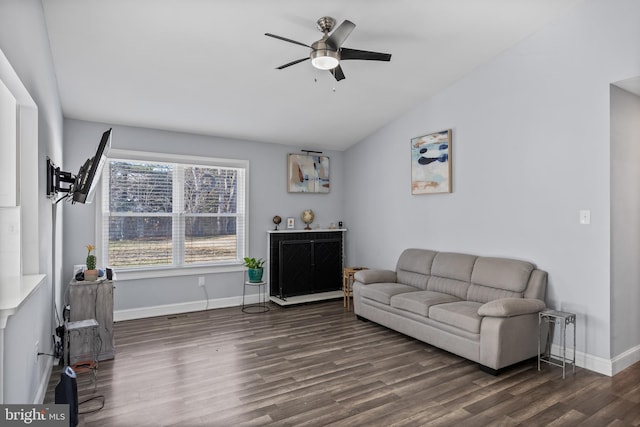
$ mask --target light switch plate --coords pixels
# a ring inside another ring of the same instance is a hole
[[[579,221],[581,225],[589,225],[590,223],[590,210],[580,210],[579,213]]]

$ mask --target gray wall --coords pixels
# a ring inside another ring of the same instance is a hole
[[[302,228],[300,214],[305,209],[313,209],[316,218],[314,223],[326,228],[331,223],[343,219],[344,193],[343,152],[326,151],[322,154],[330,157],[331,190],[329,194],[289,194],[286,189],[287,153],[300,152],[300,148],[275,144],[269,144],[122,126],[113,126],[112,148],[163,153],[250,160],[249,193],[249,256],[267,258],[266,231],[274,228],[272,217],[277,214],[283,218],[295,217],[297,228]],[[179,304],[205,300],[205,293],[197,285],[197,275],[189,275],[184,276],[138,280],[118,280],[114,298],[116,311],[142,309],[164,305],[176,305],[175,310],[179,310]],[[73,265],[83,264],[86,256],[86,245],[94,242],[95,220],[95,205],[71,205],[65,203],[64,228],[64,257],[65,278],[71,280]],[[64,164],[78,167],[94,153],[101,134],[111,125],[73,120],[65,120]],[[205,274],[209,299],[222,299],[242,296],[243,272]]]
[[[47,274],[47,284],[29,299],[16,315],[9,318],[5,334],[5,352],[4,403],[30,403],[37,399],[43,384],[46,388],[51,360],[41,356],[34,370],[34,342],[40,341],[42,351],[52,353],[51,338],[54,328],[52,307],[55,294],[60,295],[60,289],[53,290],[59,282],[61,265],[59,256],[61,245],[61,221],[57,225],[57,234],[53,230],[54,209],[45,195],[45,160],[48,155],[57,165],[62,163],[62,116],[41,2],[37,0],[1,0],[0,5],[0,48],[8,59],[38,107],[38,164],[33,164],[33,173],[39,174],[39,252],[26,262],[39,262],[39,272]]]
[[[611,311],[612,315],[611,328],[611,356],[615,357],[640,344],[640,312],[638,308],[640,301],[640,120],[640,97],[625,91],[615,86],[611,86],[611,296]]]
[[[251,255],[265,253],[264,232],[274,214],[297,217],[304,208],[314,208],[322,225],[340,218],[346,220],[349,263],[392,268],[401,249],[411,246],[509,256],[531,260],[550,272],[549,304],[578,313],[578,349],[604,359],[638,345],[637,331],[627,329],[621,338],[610,333],[632,314],[622,301],[635,284],[616,285],[616,265],[610,266],[610,255],[615,254],[616,240],[610,250],[610,219],[615,234],[616,220],[609,215],[611,192],[609,137],[609,83],[640,75],[640,27],[636,22],[640,12],[640,2],[619,0],[585,0],[584,5],[395,121],[346,153],[331,153],[333,189],[329,196],[290,195],[285,192],[285,154],[298,148],[131,128],[115,127],[115,147],[172,152],[179,138],[181,153],[248,158],[251,162]],[[76,169],[95,147],[98,137],[107,125],[72,121],[66,123],[64,160],[62,138],[63,123],[40,0],[1,0],[0,5],[0,46],[39,107],[39,164],[33,166],[39,175],[40,272],[48,274],[48,282],[8,324],[5,335],[6,363],[10,365],[5,380],[5,402],[32,402],[46,375],[42,358],[35,371],[24,364],[33,357],[33,340],[46,341],[52,332],[52,299],[60,299],[61,283],[70,280],[70,265],[83,262],[87,236],[92,236],[95,216],[92,206],[67,206],[54,209],[44,195],[44,159],[47,155],[66,170]],[[448,128],[454,129],[454,193],[449,195],[410,196],[409,138]],[[123,282],[116,291],[116,308],[132,308],[147,304],[163,304],[202,298],[193,279],[185,283],[167,280]],[[211,296],[239,294],[239,279],[232,274],[209,279]],[[592,210],[592,226],[578,226],[579,209]],[[63,209],[66,213],[64,246],[61,233]],[[611,324],[610,310],[621,312]],[[64,271],[61,253],[65,248]]]
[[[610,310],[610,220],[609,83],[640,75],[640,26],[636,23],[640,12],[640,2],[619,0],[587,0],[572,12],[476,70],[346,152],[346,220],[350,226],[349,256],[355,264],[393,269],[400,251],[408,246],[528,259],[549,272],[548,305],[576,313],[578,317],[578,351],[585,353],[578,363],[590,366],[607,364],[611,353]],[[449,128],[453,129],[453,194],[411,196],[410,192],[410,138]],[[591,225],[579,225],[579,210],[591,209]]]

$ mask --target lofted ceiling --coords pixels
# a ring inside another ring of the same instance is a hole
[[[69,118],[290,145],[312,149],[346,150],[392,120],[567,12],[582,0],[248,0],[42,0],[64,116]],[[309,60],[279,71],[275,67],[309,55],[309,48],[264,36],[267,31],[309,45],[323,35],[315,28],[318,17],[333,16],[339,24],[347,18],[357,26],[342,46],[393,54],[390,62],[344,61],[342,67],[347,79],[338,82],[327,72],[314,69]]]

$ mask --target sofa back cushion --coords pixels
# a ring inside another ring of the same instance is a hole
[[[431,269],[431,276],[427,285],[427,290],[449,294],[465,300],[468,290],[474,265],[477,257],[473,255],[465,254],[440,252],[435,257]]]
[[[468,293],[469,283],[453,279],[436,276],[430,276],[427,286],[427,290],[430,291],[451,295],[465,300]]]
[[[396,268],[397,278],[398,283],[409,285],[421,289],[425,290],[427,286],[427,282],[430,274],[433,260],[437,253],[435,251],[420,249],[406,249],[399,257]]]
[[[504,258],[478,257],[475,263],[471,277],[471,281],[466,298],[467,300],[485,303],[500,298],[523,297],[524,293],[527,288],[531,275],[535,268],[533,264],[523,261]]]
[[[482,257],[468,254],[441,252],[414,248],[403,251],[398,260],[396,268],[397,283],[408,285],[420,289],[452,295],[464,300],[484,303],[502,298],[520,298],[525,297],[543,299],[546,287],[546,273],[536,269],[532,263],[514,259],[491,257]]]

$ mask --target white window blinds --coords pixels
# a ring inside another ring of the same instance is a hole
[[[245,223],[245,168],[211,164],[195,164],[162,162],[154,160],[113,158],[108,161],[103,173],[102,210],[102,251],[105,264],[116,269],[131,269],[177,267],[237,263],[244,257]]]

